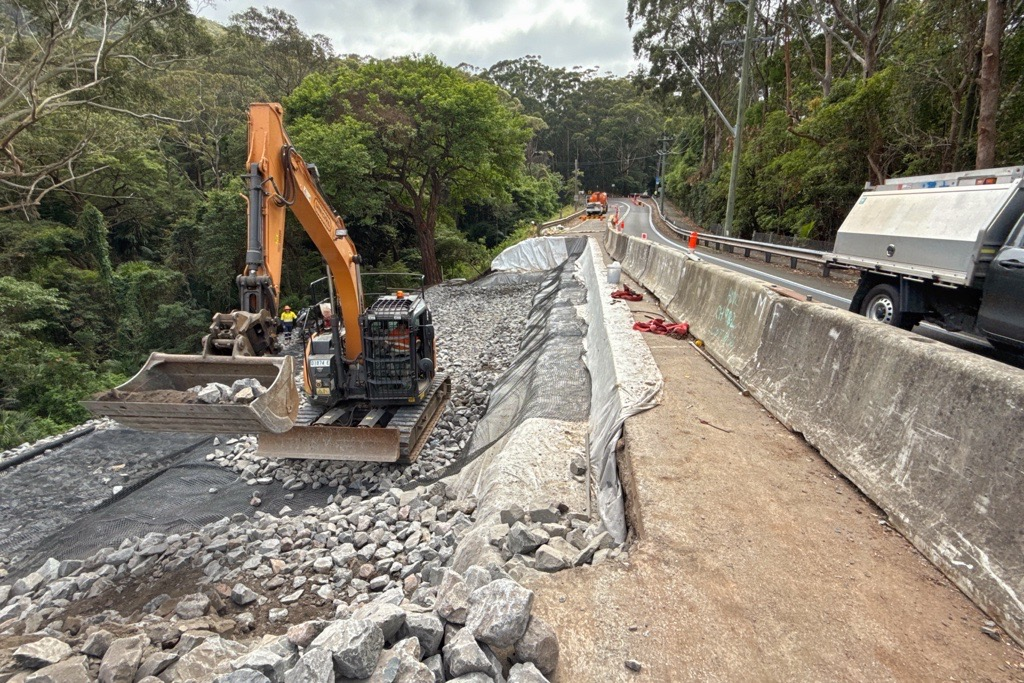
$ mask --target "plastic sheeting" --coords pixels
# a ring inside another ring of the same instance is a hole
[[[624,503],[615,460],[615,446],[626,418],[656,405],[662,379],[644,341],[633,329],[631,312],[623,304],[612,305],[605,270],[596,242],[579,236],[530,239],[503,252],[491,266],[499,277],[536,277],[527,268],[537,268],[546,274],[536,296],[520,354],[493,391],[488,410],[465,449],[463,464],[466,468],[457,484],[463,493],[477,495],[484,513],[501,506],[492,497],[521,504],[544,493],[524,487],[545,486],[552,495],[560,490],[569,442],[541,438],[542,430],[575,432],[574,424],[582,422],[589,435],[589,460],[599,515],[605,527],[620,543],[626,536]],[[523,457],[519,433],[532,433],[534,447],[528,457]],[[538,424],[535,417],[550,421]]]
[[[491,267],[492,271],[499,271],[525,273],[550,270],[564,263],[570,257],[570,250],[574,250],[576,256],[582,248],[578,243],[582,238],[547,237],[529,239],[505,250],[492,261]]]
[[[591,383],[589,454],[592,479],[594,483],[599,513],[606,529],[620,542],[624,541],[627,531],[622,490],[617,471],[615,448],[627,418],[657,405],[663,381],[648,347],[638,333],[632,329],[633,319],[630,309],[624,304],[613,304],[610,295],[615,287],[607,283],[607,272],[599,253],[597,242],[591,239],[586,250],[578,261],[578,275],[586,285],[588,293],[586,311],[588,326],[585,361],[590,373]]]

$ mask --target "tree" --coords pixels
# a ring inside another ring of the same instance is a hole
[[[18,210],[33,216],[42,199],[55,190],[104,168],[103,164],[82,166],[78,163],[92,145],[95,130],[77,120],[70,112],[111,111],[141,117],[156,117],[145,107],[150,96],[142,74],[166,68],[181,55],[182,42],[190,33],[182,28],[194,20],[185,3],[169,0],[7,0],[0,15],[0,121],[0,212]],[[66,143],[54,139],[62,125],[76,130]]]
[[[78,220],[77,227],[84,233],[86,251],[94,261],[95,267],[99,270],[103,282],[110,286],[112,279],[112,270],[109,252],[108,235],[103,216],[91,203],[87,203]]]
[[[415,232],[427,284],[436,284],[443,279],[435,251],[435,231],[442,213],[458,213],[467,201],[490,197],[506,197],[523,162],[523,154],[531,132],[526,120],[498,88],[428,56],[423,58],[404,57],[386,60],[348,61],[329,76],[311,75],[286,101],[292,135],[308,161],[327,162],[322,150],[330,147],[329,140],[351,141],[342,145],[347,149],[364,149],[370,160],[368,167],[349,169],[349,173],[364,173],[368,184],[361,192],[381,197],[386,209],[407,218]],[[320,137],[322,143],[316,147],[302,144],[307,135]]]
[[[987,0],[987,7],[979,84],[979,114],[977,151],[975,169],[989,168],[995,165],[996,146],[997,142],[996,129],[1000,90],[1000,51],[1007,0]]]

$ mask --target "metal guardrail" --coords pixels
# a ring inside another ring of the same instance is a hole
[[[800,261],[820,265],[822,277],[828,277],[832,269],[838,267],[829,257],[830,252],[774,244],[721,236],[708,233],[697,232],[698,244],[712,247],[717,251],[725,251],[729,253],[742,252],[743,257],[749,257],[754,252],[763,254],[766,263],[771,263],[773,257],[788,258],[791,269],[796,269]],[[659,219],[669,228],[681,236],[688,236],[695,231],[677,226],[661,213],[660,207],[657,202],[650,201]]]
[[[585,209],[580,210],[565,217],[553,220],[543,223],[538,226],[538,230],[555,226],[573,219],[576,218],[585,213]]]

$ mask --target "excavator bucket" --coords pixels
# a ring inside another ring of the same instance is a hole
[[[94,415],[109,417],[126,426],[146,431],[172,431],[221,434],[244,433],[281,433],[293,428],[298,415],[299,398],[294,375],[294,361],[291,356],[275,357],[247,357],[180,355],[153,353],[140,371],[129,381],[82,404]],[[248,378],[257,380],[267,391],[250,402],[225,400],[217,403],[201,403],[185,392],[190,388],[215,382],[230,386],[237,380]]]

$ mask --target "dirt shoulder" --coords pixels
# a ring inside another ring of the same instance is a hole
[[[948,680],[971,681],[1024,681],[1024,659],[1004,634],[1000,643],[980,632],[988,619],[900,535],[884,523],[884,515],[798,436],[790,433],[752,399],[741,395],[686,342],[652,336],[647,340],[665,380],[663,404],[627,421],[621,468],[637,530],[627,565],[609,564],[536,577],[527,583],[537,591],[537,611],[558,631],[562,653],[555,681],[657,680],[886,681]],[[638,317],[657,310],[646,300],[632,306]],[[642,663],[638,674],[623,667],[628,658]]]

